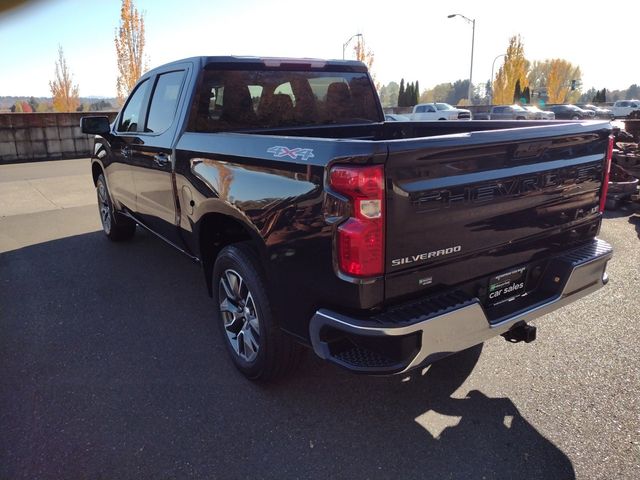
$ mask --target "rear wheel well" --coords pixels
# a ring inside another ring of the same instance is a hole
[[[212,295],[211,277],[215,261],[219,253],[224,247],[235,243],[251,241],[252,237],[244,225],[237,220],[227,215],[213,213],[207,215],[200,220],[201,224],[199,232],[199,249],[207,287],[209,294]]]
[[[97,163],[95,162],[93,163],[92,164],[92,175],[94,184],[96,186],[99,175],[103,173],[102,167]]]

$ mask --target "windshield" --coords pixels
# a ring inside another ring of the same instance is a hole
[[[189,130],[199,132],[213,132],[248,129],[319,125],[343,123],[369,123],[381,121],[378,109],[377,96],[366,73],[348,72],[266,70],[215,70],[216,64],[210,64],[203,72],[190,113]]]
[[[518,105],[514,105],[512,106],[513,110],[518,111],[524,111],[526,110],[522,107]]]
[[[446,103],[436,103],[435,105],[437,110],[441,111],[446,110],[452,110],[453,108],[452,106]]]
[[[527,110],[531,112],[539,112],[541,111],[538,107],[534,106],[526,106],[528,107],[523,107]]]

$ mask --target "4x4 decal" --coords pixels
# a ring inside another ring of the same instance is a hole
[[[295,159],[301,158],[302,160],[306,161],[311,158],[314,158],[313,149],[305,148],[290,148],[283,146],[273,146],[268,149],[267,152],[272,153],[275,158],[281,158],[286,156],[290,158]]]

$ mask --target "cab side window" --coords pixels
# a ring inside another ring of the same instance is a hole
[[[167,130],[173,122],[175,115],[182,83],[185,71],[175,71],[159,75],[156,84],[150,106],[148,118],[145,132],[152,133],[161,133]]]
[[[420,105],[422,106],[418,106],[416,110],[416,113],[422,113],[433,112],[435,111],[433,107],[429,105]]]
[[[121,116],[119,124],[117,128],[118,132],[137,132],[142,131],[141,121],[144,117],[144,113],[143,109],[149,86],[149,81],[146,80],[139,84],[134,92],[130,97]]]

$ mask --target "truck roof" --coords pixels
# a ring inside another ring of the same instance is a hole
[[[258,68],[280,68],[289,69],[297,67],[307,69],[332,70],[336,70],[352,72],[367,72],[367,67],[363,62],[352,60],[345,60],[306,58],[276,57],[240,56],[198,56],[196,57],[190,57],[174,61],[154,68],[150,72],[157,70],[165,70],[182,63],[192,63],[199,64],[202,68],[207,65],[212,64],[222,68],[229,68],[234,65],[254,65]]]

